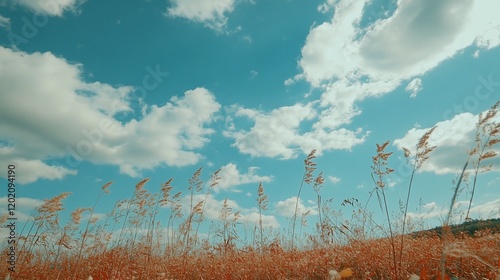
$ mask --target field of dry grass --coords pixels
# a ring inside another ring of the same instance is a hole
[[[343,200],[356,209],[357,223],[346,224],[334,214],[335,212],[321,196],[321,190],[324,180],[322,173],[318,173],[313,150],[305,160],[305,171],[297,193],[299,198],[303,187],[310,187],[317,195],[318,218],[315,232],[303,233],[299,229],[307,217],[298,215],[297,206],[287,234],[272,232],[263,226],[262,217],[268,209],[268,197],[262,184],[258,185],[256,206],[259,210],[260,220],[253,228],[250,240],[243,241],[238,223],[240,213],[232,209],[226,199],[221,208],[219,217],[209,229],[212,239],[202,235],[199,229],[208,222],[205,213],[205,199],[197,202],[192,198],[202,195],[207,198],[212,188],[218,184],[218,171],[212,174],[208,182],[201,181],[202,169],[195,171],[184,192],[176,191],[171,179],[164,183],[158,193],[151,193],[145,187],[149,179],[139,181],[130,199],[117,202],[105,219],[98,219],[93,211],[110,190],[111,183],[105,184],[92,207],[75,209],[71,215],[71,220],[64,225],[60,224],[60,214],[63,209],[63,200],[71,194],[64,193],[45,201],[17,235],[15,272],[9,271],[9,262],[1,261],[1,275],[7,275],[7,279],[223,279],[468,279],[500,279],[500,233],[489,230],[479,231],[472,236],[465,234],[454,235],[445,230],[443,234],[429,233],[416,236],[407,234],[412,230],[410,221],[406,219],[413,178],[435,148],[428,143],[434,128],[422,136],[413,155],[405,148],[404,155],[413,169],[406,199],[401,208],[401,221],[391,221],[385,195],[386,179],[393,171],[387,164],[393,152],[386,152],[389,142],[378,145],[373,159],[372,174],[374,186],[372,194],[376,195],[387,219],[384,224],[375,222],[364,206],[355,199]],[[497,115],[499,102],[486,113],[479,117],[474,144],[468,152],[468,159],[462,171],[458,174],[447,217],[443,223],[444,229],[448,228],[457,196],[466,180],[470,180],[471,204],[475,190],[477,177],[492,167],[484,162],[497,156],[494,147],[499,141],[500,125],[493,121]],[[181,205],[181,197],[191,198],[188,210]],[[159,219],[160,209],[169,211],[168,217]],[[2,255],[6,257],[10,249],[4,245]],[[468,221],[471,206],[463,215]],[[0,223],[7,222],[5,215]]]
[[[56,263],[49,261],[42,253],[31,254],[27,252],[18,264],[17,272],[11,275],[11,279],[189,279],[335,279],[329,274],[332,269],[351,279],[408,279],[413,273],[423,279],[440,279],[440,264],[443,239],[435,235],[406,239],[406,250],[397,277],[392,266],[390,238],[368,241],[354,241],[344,246],[335,246],[306,250],[286,250],[276,243],[271,243],[261,251],[251,247],[229,249],[223,254],[213,248],[196,250],[184,255],[174,256],[150,255],[148,246],[139,243],[131,253],[129,248],[114,248],[101,253],[85,256],[77,260],[74,254],[63,252]],[[449,279],[453,276],[459,279],[497,279],[500,247],[500,234],[484,232],[475,237],[466,236],[449,238],[446,252],[445,279]]]

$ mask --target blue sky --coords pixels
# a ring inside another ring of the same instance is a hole
[[[8,164],[16,164],[17,175],[18,217],[22,222],[46,199],[64,192],[73,192],[65,201],[67,211],[92,206],[103,184],[112,180],[111,193],[97,205],[96,212],[104,214],[110,211],[116,201],[131,197],[136,183],[143,178],[152,178],[145,188],[156,193],[162,182],[174,177],[173,185],[177,191],[186,191],[188,178],[200,167],[204,167],[202,180],[208,180],[211,173],[220,168],[221,183],[212,191],[206,206],[215,214],[206,216],[214,221],[225,197],[235,210],[241,210],[242,222],[252,225],[257,221],[256,195],[259,182],[263,182],[270,203],[263,222],[267,227],[289,228],[304,167],[303,160],[312,149],[316,149],[318,169],[326,178],[322,193],[324,199],[333,198],[333,205],[347,214],[353,209],[339,205],[347,198],[357,198],[364,206],[374,186],[370,174],[377,143],[391,142],[387,150],[394,152],[389,165],[396,170],[387,180],[387,195],[391,212],[397,215],[400,201],[406,197],[409,175],[406,170],[402,146],[414,151],[418,139],[431,127],[438,126],[428,142],[438,147],[416,175],[409,207],[410,214],[431,226],[439,225],[449,206],[453,183],[471,145],[477,116],[493,105],[500,97],[500,20],[497,15],[500,5],[497,1],[428,1],[406,0],[395,1],[199,0],[136,0],[132,1],[60,0],[0,0],[0,164],[5,170],[0,175],[5,178]],[[474,219],[500,217],[499,169],[494,166],[493,171],[480,175],[471,214]],[[315,194],[310,186],[305,186],[301,196],[300,213],[310,210],[310,229],[317,216]],[[386,222],[376,200],[372,199],[367,207],[382,225]],[[457,213],[462,213],[471,195],[466,188],[458,197]],[[0,212],[5,213],[7,197],[3,193]]]

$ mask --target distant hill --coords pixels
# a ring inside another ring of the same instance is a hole
[[[494,232],[500,232],[500,218],[495,219],[481,220],[475,220],[467,221],[461,224],[455,225],[450,225],[450,229],[453,234],[457,234],[461,232],[470,235],[474,235],[478,231],[488,229],[492,230]],[[418,236],[422,234],[436,233],[440,236],[443,231],[443,227],[439,226],[432,229],[416,232],[411,235]]]

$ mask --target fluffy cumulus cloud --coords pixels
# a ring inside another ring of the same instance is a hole
[[[295,152],[291,146],[295,146],[299,144],[300,139],[299,126],[302,121],[310,119],[314,117],[315,113],[310,106],[303,106],[299,104],[293,106],[281,107],[268,113],[258,111],[237,106],[233,107],[235,116],[248,118],[254,122],[254,126],[248,131],[243,131],[229,130],[223,133],[227,136],[235,139],[233,146],[238,148],[240,152],[256,156],[281,157],[287,159],[295,156]]]
[[[367,10],[365,4],[370,1],[338,1],[335,6],[335,13],[331,22],[326,22],[311,29],[306,41],[299,64],[303,71],[303,77],[314,85],[340,80],[356,81],[364,77],[367,82],[396,80],[397,84],[412,77],[422,75],[466,47],[473,45],[482,48],[491,48],[499,45],[500,20],[491,9],[500,8],[500,3],[493,0],[479,2],[470,0],[450,1],[433,1],[401,0],[393,14],[387,18],[378,20],[366,28],[361,28],[359,23]],[[329,8],[333,4],[328,1],[324,6]]]
[[[227,22],[227,18],[226,14],[232,12],[234,8],[235,2],[234,0],[214,0],[210,1],[200,0],[171,0],[171,6],[167,10],[166,15],[172,17],[178,17],[185,18],[192,21],[202,23],[208,27],[217,31],[223,31]]]
[[[4,165],[15,163],[24,168],[18,177],[19,183],[29,183],[41,178],[50,179],[61,178],[69,174],[75,174],[80,161],[88,161],[99,164],[110,164],[119,166],[122,173],[137,176],[141,170],[154,168],[159,165],[182,166],[196,163],[203,156],[194,151],[203,147],[209,140],[208,136],[214,132],[205,126],[214,120],[214,115],[220,108],[213,94],[203,87],[187,91],[182,97],[173,97],[170,101],[160,106],[147,107],[146,113],[139,120],[132,118],[135,111],[132,106],[135,93],[134,88],[129,86],[115,87],[98,82],[88,83],[81,79],[82,65],[72,64],[48,52],[31,54],[0,47],[0,90],[3,94],[0,106],[0,163]],[[26,82],[27,76],[31,82]],[[127,116],[126,122],[123,116]]]
[[[250,119],[254,124],[249,130],[237,130],[232,119],[228,129],[224,131],[224,135],[235,140],[233,146],[243,153],[258,157],[275,157],[283,159],[295,158],[300,150],[303,154],[308,154],[311,150],[316,149],[319,156],[323,151],[338,149],[343,149],[348,150],[360,143],[364,142],[366,134],[363,135],[362,130],[352,131],[343,128],[337,129],[312,126],[304,132],[301,126],[303,122],[317,120],[317,113],[312,102],[305,105],[301,104],[280,107],[269,112],[263,112],[258,110],[245,108],[238,106],[233,106],[234,116]]]
[[[275,209],[277,213],[283,216],[288,217],[292,217],[294,216],[296,207],[297,207],[297,216],[302,215],[308,213],[308,215],[316,215],[318,214],[317,210],[313,207],[309,207],[304,205],[302,200],[300,198],[297,205],[297,198],[298,197],[294,196],[282,201],[278,201],[275,205]]]
[[[258,167],[249,167],[247,173],[240,173],[235,164],[229,163],[221,168],[219,175],[220,179],[218,184],[213,188],[217,191],[224,190],[239,191],[234,189],[234,187],[241,185],[253,183],[257,184],[261,182],[271,182],[273,178],[272,176],[265,176],[257,175]]]
[[[456,173],[461,171],[467,159],[468,152],[472,147],[476,131],[476,124],[478,120],[478,115],[474,115],[470,113],[463,113],[455,116],[452,119],[439,122],[436,124],[436,128],[429,138],[429,146],[437,146],[428,159],[421,168],[421,171],[433,172],[437,174],[441,174]],[[416,151],[416,146],[419,140],[430,128],[413,128],[407,132],[405,136],[394,141],[394,145],[401,149],[404,147],[410,150],[414,155]],[[494,121],[498,122],[500,119],[498,116]],[[494,167],[499,164],[495,164]]]
[[[319,101],[319,121],[313,125],[317,128],[334,128],[350,123],[354,117],[362,113],[361,109],[355,105],[368,97],[380,96],[394,90],[402,84],[407,83],[406,89],[414,97],[422,88],[421,76],[434,68],[443,61],[452,57],[470,46],[487,49],[500,45],[500,18],[492,11],[500,9],[500,2],[492,0],[486,1],[458,0],[435,1],[399,0],[394,11],[385,11],[385,17],[361,27],[361,21],[367,17],[370,1],[328,1],[318,7],[321,12],[335,11],[331,21],[322,23],[311,28],[306,40],[299,63],[302,73],[286,81],[286,85],[292,84],[292,80],[304,79],[312,85],[325,90]]]
[[[36,13],[44,14],[52,16],[62,16],[65,11],[76,11],[79,6],[87,0],[14,0],[13,2],[26,7]]]

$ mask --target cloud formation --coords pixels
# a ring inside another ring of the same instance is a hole
[[[500,218],[500,199],[494,199],[496,200],[487,201],[479,205],[472,204],[470,211],[470,218],[475,219],[485,219]],[[408,216],[413,219],[421,219],[426,220],[435,219],[439,219],[441,222],[446,219],[449,211],[449,206],[439,205],[434,201],[424,205],[423,208],[424,212],[419,213],[411,212],[408,213]],[[467,210],[470,201],[457,201],[453,208],[453,212],[451,217],[450,222],[454,224],[462,223],[464,218],[462,215],[458,215],[458,213],[465,213]]]
[[[361,26],[361,21],[367,17],[366,13],[368,1],[328,1],[318,7],[318,11],[326,13],[333,9],[334,13],[332,20],[312,27],[301,51],[301,57],[298,63],[302,73],[285,81],[285,86],[291,86],[294,81],[302,79],[323,90],[321,97],[317,100],[280,107],[269,112],[264,112],[237,106],[233,108],[235,117],[247,118],[254,123],[251,127],[242,128],[232,121],[223,135],[235,139],[233,146],[243,153],[259,157],[273,157],[288,159],[296,157],[300,150],[306,155],[311,149],[317,149],[319,155],[323,151],[342,149],[348,150],[364,142],[369,133],[358,128],[348,129],[344,127],[363,111],[356,104],[370,97],[377,97],[393,91],[404,83],[411,97],[415,97],[422,88],[422,81],[421,77],[444,61],[458,54],[467,47],[490,48],[500,45],[500,18],[493,13],[494,7],[500,10],[500,3],[493,0],[481,2],[468,0],[450,1],[432,1],[404,0],[398,1],[396,9],[390,13],[385,10],[384,17],[365,26]],[[304,127],[307,122],[312,122],[312,127]]]
[[[424,162],[420,171],[432,172],[436,174],[453,174],[461,171],[467,159],[468,152],[472,147],[476,131],[476,125],[479,115],[474,115],[470,113],[462,113],[454,116],[452,119],[439,122],[435,124],[436,128],[429,138],[429,146],[438,146],[431,154],[429,159]],[[401,138],[394,140],[394,145],[402,151],[403,146],[415,154],[416,145],[423,134],[427,132],[430,128],[412,128]],[[500,116],[493,120],[499,122]],[[498,168],[497,163],[492,168]],[[497,147],[496,153],[500,152]]]
[[[209,1],[201,0],[171,0],[171,7],[167,8],[166,16],[185,18],[193,22],[202,23],[206,26],[212,29],[220,32],[224,30],[227,22],[227,18],[226,14],[230,13],[233,11],[235,4],[235,0],[213,0]]]
[[[312,102],[304,105],[298,103],[292,106],[286,106],[280,107],[269,112],[263,112],[238,106],[233,106],[232,110],[235,117],[250,119],[254,123],[252,127],[247,130],[242,129],[236,130],[236,126],[232,119],[228,128],[222,133],[227,137],[232,138],[236,141],[231,145],[236,148],[242,153],[257,157],[276,157],[282,159],[289,159],[297,157],[298,153],[308,154],[311,150],[316,149],[318,155],[325,151],[337,149],[349,150],[354,146],[364,142],[365,138],[368,134],[359,129],[355,131],[348,130],[344,128],[333,129],[337,127],[323,127],[318,125],[321,121],[325,119],[325,116],[308,129],[301,126],[303,122],[317,120],[317,113]]]
[[[295,213],[297,198],[298,197],[294,196],[282,201],[278,201],[275,205],[275,209],[277,213],[283,216],[288,217],[293,217]],[[318,214],[317,210],[313,207],[308,207],[304,205],[302,199],[299,199],[297,209],[297,215],[299,216],[305,214],[308,212],[310,213],[307,215],[316,215]]]
[[[411,98],[415,98],[416,97],[418,92],[422,90],[422,82],[420,78],[415,78],[406,86],[405,91],[412,93],[410,95]]]
[[[13,2],[26,7],[36,13],[45,14],[51,16],[62,16],[65,11],[70,11],[75,12],[79,6],[87,0],[14,0]]]
[[[492,9],[500,9],[500,3],[494,0],[482,1],[461,0],[457,1],[432,1],[404,0],[398,1],[396,9],[391,14],[388,10],[383,14],[387,17],[375,21],[365,26],[361,26],[361,21],[366,18],[367,5],[368,1],[327,1],[317,9],[325,13],[333,9],[334,13],[332,20],[318,25],[311,28],[302,51],[302,55],[298,63],[303,72],[284,82],[290,86],[293,80],[304,79],[313,86],[323,89],[317,110],[319,117],[313,128],[337,128],[351,123],[354,117],[361,114],[362,110],[356,104],[369,97],[381,96],[394,90],[405,82],[409,83],[406,88],[414,98],[422,88],[421,77],[444,61],[458,54],[464,49],[471,46],[487,49],[500,45],[500,18],[493,13]]]
[[[187,91],[182,97],[172,97],[170,101],[160,107],[156,105],[143,107],[144,115],[138,116],[132,102],[135,96],[135,88],[130,86],[115,87],[97,82],[89,83],[81,79],[83,65],[71,64],[49,52],[31,54],[0,47],[0,62],[4,67],[0,68],[0,90],[3,94],[0,106],[0,162],[5,165],[13,163],[25,168],[18,178],[20,183],[31,183],[41,178],[50,179],[60,179],[69,174],[75,174],[80,161],[88,161],[98,164],[109,164],[119,166],[121,172],[133,176],[138,176],[141,170],[154,168],[163,164],[171,166],[184,166],[197,163],[203,156],[194,150],[202,148],[209,140],[208,136],[215,131],[205,126],[213,121],[220,108],[213,94],[203,87]],[[31,82],[26,82],[27,76]]]
[[[220,176],[219,184],[214,187],[215,190],[218,191],[222,190],[239,191],[234,189],[234,187],[241,185],[253,183],[257,184],[261,182],[271,182],[274,178],[271,176],[265,176],[257,175],[258,167],[249,167],[247,173],[240,173],[235,164],[230,163],[222,167],[218,175]]]
[[[387,18],[378,20],[365,28],[360,27],[360,22],[365,16],[365,4],[369,1],[338,1],[332,21],[323,23],[311,29],[304,46],[299,64],[303,71],[303,76],[307,81],[316,86],[323,84],[334,83],[340,80],[352,82],[364,79],[366,84],[383,81],[388,82],[392,80],[398,85],[401,81],[425,74],[441,62],[455,55],[466,47],[473,45],[480,48],[491,48],[500,44],[500,19],[490,10],[495,7],[500,9],[500,3],[493,0],[480,2],[468,0],[450,1],[433,1],[401,0],[393,14]],[[330,0],[325,7],[333,5]]]

